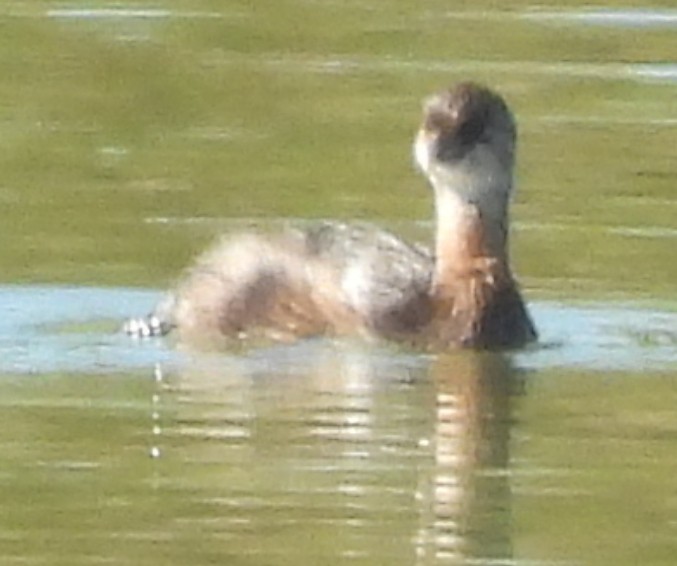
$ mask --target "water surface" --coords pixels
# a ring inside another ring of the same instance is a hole
[[[674,47],[676,12],[669,2],[601,2],[587,9],[574,2],[476,2],[468,9],[445,2],[280,0],[275,2],[44,2],[0,2],[0,312],[0,451],[0,554],[3,564],[511,564],[673,564],[677,551],[676,307],[674,134],[677,123]],[[487,82],[501,91],[513,106],[520,126],[519,189],[514,210],[513,258],[541,333],[540,345],[518,353],[432,355],[385,345],[316,341],[207,356],[184,351],[169,341],[135,342],[117,332],[124,317],[146,313],[191,257],[222,231],[331,217],[374,221],[416,240],[430,239],[430,195],[411,165],[411,140],[423,95],[462,78]]]

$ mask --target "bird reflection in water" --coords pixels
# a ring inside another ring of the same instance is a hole
[[[513,397],[520,389],[520,379],[504,355],[467,353],[439,358],[431,368],[431,375],[435,385],[435,416],[430,446],[430,455],[433,460],[429,474],[419,487],[422,524],[416,539],[417,551],[421,564],[428,563],[430,559],[455,559],[454,563],[463,563],[463,559],[508,559],[512,557],[510,487],[509,482],[511,405]]]
[[[174,408],[171,424],[158,440],[165,454],[183,463],[169,483],[188,498],[176,509],[184,523],[209,521],[211,536],[228,537],[230,552],[266,560],[284,551],[285,556],[306,559],[362,558],[389,563],[423,564],[511,558],[510,521],[509,448],[511,402],[521,380],[506,355],[466,351],[425,358],[388,351],[307,343],[242,357],[205,358],[157,382],[163,402]],[[194,516],[195,499],[202,503],[202,514]]]

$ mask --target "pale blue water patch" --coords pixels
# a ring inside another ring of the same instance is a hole
[[[554,367],[577,367],[598,370],[627,370],[634,371],[677,368],[677,314],[624,303],[591,303],[575,306],[558,303],[535,303],[530,306],[540,335],[539,345],[530,350],[515,355],[519,365],[535,369]]]
[[[94,372],[145,367],[178,358],[176,354],[169,349],[159,340],[145,344],[141,347],[118,330],[125,316],[147,312],[158,299],[160,293],[141,290],[46,286],[2,286],[0,290],[0,349],[0,372],[26,374],[72,371]]]
[[[273,376],[304,368],[313,356],[324,356],[333,348],[339,348],[344,359],[353,356],[356,365],[378,366],[380,374],[390,374],[389,368],[414,368],[429,361],[429,354],[403,351],[379,345],[346,343],[337,345],[325,340],[305,340],[292,345],[281,345],[225,354],[186,356],[162,339],[134,340],[119,331],[124,318],[148,313],[160,297],[160,292],[146,290],[86,287],[0,286],[0,372],[25,374],[59,372],[85,372],[90,373],[148,368],[158,364],[176,366],[199,361],[203,364],[213,363],[224,369],[230,368],[240,374]],[[634,370],[672,368],[677,362],[677,314],[625,304],[598,303],[575,306],[550,302],[535,302],[531,307],[540,335],[540,343],[524,351],[511,354],[519,367],[536,370],[557,367],[578,367],[602,370]]]
[[[677,80],[677,64],[665,63],[658,63],[654,64],[649,64],[637,65],[636,73],[639,78],[650,79],[658,81],[663,81],[672,82]]]

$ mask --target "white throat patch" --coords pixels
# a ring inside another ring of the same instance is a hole
[[[431,163],[430,151],[431,151],[432,140],[422,131],[420,131],[417,136],[414,143],[413,150],[415,161],[423,173],[428,174]]]

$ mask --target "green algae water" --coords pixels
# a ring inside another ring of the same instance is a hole
[[[300,564],[673,565],[677,556],[677,436],[676,197],[677,65],[674,59],[677,12],[669,2],[599,4],[583,9],[579,3],[347,1],[282,0],[274,2],[35,2],[0,2],[0,452],[0,564],[124,564]],[[124,317],[146,313],[192,257],[220,232],[332,218],[369,220],[424,242],[430,238],[431,195],[412,165],[411,144],[424,95],[466,78],[484,82],[501,91],[516,112],[520,133],[512,255],[542,337],[535,348],[507,355],[464,353],[430,356],[393,347],[319,341],[207,357],[180,351],[169,341],[135,342],[117,332]]]

